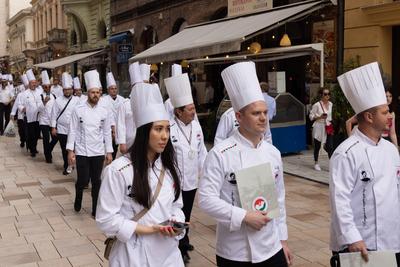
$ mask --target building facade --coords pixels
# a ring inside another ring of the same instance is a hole
[[[105,85],[105,78],[107,70],[110,68],[109,63],[109,51],[108,40],[110,33],[110,1],[106,0],[88,0],[84,1],[66,0],[61,0],[62,7],[67,17],[67,40],[68,50],[70,54],[80,53],[99,50],[103,50],[99,54],[80,61],[75,64],[71,70],[73,74],[82,77],[82,73],[90,69],[95,68],[99,71],[102,83]]]
[[[33,18],[30,7],[20,11],[8,20],[7,19],[8,33],[8,42],[7,49],[9,57],[9,64],[11,73],[22,73],[24,69],[32,67],[33,63],[33,58],[27,58],[24,53],[25,50],[30,50],[34,48],[34,41]]]
[[[0,72],[9,72],[9,58],[8,54],[9,52],[7,48],[9,46],[8,29],[7,20],[11,18],[21,10],[30,6],[30,0],[17,0],[19,1],[11,0],[1,0],[0,3]]]
[[[399,95],[400,97],[400,1],[386,0],[366,0],[362,1],[356,0],[345,0],[345,7],[344,51],[345,61],[356,58],[360,64],[365,64],[376,61],[380,62],[384,76],[385,85],[392,88],[393,98],[393,107],[397,115],[400,110],[398,107],[400,102]],[[398,118],[396,121],[398,132],[400,127]]]

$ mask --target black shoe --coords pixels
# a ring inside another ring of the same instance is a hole
[[[189,263],[191,258],[190,257],[188,253],[186,252],[182,252],[182,257],[183,261],[185,264]]]
[[[24,142],[21,142],[20,145],[21,149],[22,148],[25,146]]]
[[[30,152],[30,155],[32,158],[36,157],[36,153],[32,152],[31,154]]]
[[[76,193],[74,205],[74,209],[77,213],[78,212],[81,210],[82,198],[82,194],[84,193],[80,192],[81,193],[77,192]]]
[[[190,244],[187,246],[187,250],[189,251],[193,251],[194,250],[194,246]]]
[[[64,175],[68,175],[69,174],[65,169],[62,174]]]

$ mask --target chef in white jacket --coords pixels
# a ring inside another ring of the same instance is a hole
[[[63,88],[60,84],[59,85],[60,81],[58,76],[54,76],[53,79],[53,85],[51,87],[50,92],[56,96],[57,97],[62,97],[63,95]]]
[[[398,149],[391,143],[380,137],[382,132],[389,129],[388,121],[391,116],[387,102],[378,63],[374,62],[348,72],[338,77],[341,88],[357,115],[358,123],[358,129],[336,149],[330,160],[330,180],[331,216],[331,240],[330,244],[332,251],[337,252],[347,251],[354,252],[361,252],[364,259],[368,258],[368,250],[388,250],[396,252],[400,252],[400,161]]]
[[[136,130],[135,124],[134,123],[133,114],[131,106],[131,100],[128,98],[121,104],[117,112],[116,131],[116,142],[119,146],[120,152],[123,154],[127,153],[134,141]],[[135,62],[131,63],[129,67],[130,81],[132,89],[130,90],[134,90],[136,84],[144,82],[143,79],[144,78],[148,80],[150,77],[144,77],[141,72],[139,62]]]
[[[91,70],[84,74],[86,86],[88,93],[88,100],[84,103],[76,107],[72,114],[68,132],[68,139],[66,147],[68,151],[68,159],[70,166],[76,163],[77,175],[77,180],[75,186],[76,193],[75,195],[74,208],[77,213],[81,210],[83,191],[86,185],[91,181],[92,187],[91,191],[92,201],[92,216],[96,216],[97,201],[101,183],[100,178],[104,161],[106,158],[106,164],[111,163],[113,150],[112,146],[111,127],[111,117],[106,107],[98,104],[101,94],[101,85],[98,70]]]
[[[115,141],[116,134],[116,130],[117,112],[120,106],[123,102],[126,99],[118,94],[118,89],[113,75],[112,72],[108,72],[106,76],[107,88],[107,92],[108,94],[102,97],[100,102],[99,103],[100,105],[104,105],[105,106],[109,109],[111,118],[112,135],[113,143],[113,159],[115,159],[118,149],[118,145]]]
[[[82,93],[82,89],[81,84],[79,78],[80,77],[74,77],[73,80],[73,84],[74,96],[78,97],[79,99],[79,104],[82,104],[86,102],[88,98],[87,96]]]
[[[46,70],[41,72],[42,83],[42,87],[44,91],[41,95],[41,102],[39,106],[39,124],[42,135],[43,147],[44,155],[47,163],[52,163],[52,151],[57,142],[57,138],[52,136],[51,135],[50,123],[51,117],[52,108],[56,99],[56,96],[50,92],[50,82],[48,74]]]
[[[15,100],[10,114],[12,118],[16,115],[17,115],[18,134],[20,139],[20,146],[21,148],[25,146],[26,139],[26,126],[24,121],[25,113],[21,111],[18,110],[18,106],[19,106],[23,98],[23,92],[26,90],[24,89],[29,87],[29,82],[25,73],[20,77],[21,79],[21,83],[22,81],[21,87],[19,86],[17,91],[17,95]]]
[[[165,85],[175,113],[170,123],[170,138],[175,149],[179,170],[180,168],[183,204],[184,204],[183,211],[185,215],[185,221],[190,222],[191,213],[198,185],[198,182],[207,152],[204,142],[203,132],[199,122],[194,119],[196,111],[191,91],[190,81],[187,73],[183,74],[177,74],[164,80]],[[190,259],[188,252],[195,248],[189,243],[188,230],[183,239],[180,240],[179,248],[180,248],[184,262],[188,263]]]
[[[221,267],[245,266],[250,266],[254,264],[277,267],[290,265],[292,261],[292,256],[287,244],[288,234],[286,220],[285,197],[282,162],[280,152],[272,145],[264,140],[263,136],[268,124],[267,108],[259,85],[254,62],[241,62],[233,65],[225,69],[221,75],[231,100],[240,127],[231,136],[214,147],[207,156],[199,186],[199,205],[202,210],[217,220],[217,242],[216,247],[217,265]],[[280,214],[278,218],[271,219],[266,212],[246,210],[241,207],[235,174],[236,171],[264,163],[270,163],[274,177]]]
[[[236,131],[239,126],[239,124],[235,116],[235,112],[233,108],[234,107],[231,107],[223,113],[218,124],[215,136],[214,142],[214,146],[231,136]],[[271,144],[272,144],[272,136],[270,128],[268,122],[268,128],[264,134],[264,139]]]
[[[37,149],[37,142],[40,135],[40,131],[38,119],[39,106],[41,103],[41,93],[38,88],[37,79],[30,68],[26,73],[27,77],[29,81],[29,90],[24,91],[21,100],[19,104],[18,111],[26,114],[27,126],[26,125],[27,135],[27,148],[29,149],[31,157],[35,157],[38,152]]]
[[[73,91],[73,79],[69,73],[63,72],[62,77],[63,95],[57,98],[53,106],[51,116],[51,133],[53,137],[57,137],[62,151],[63,161],[63,175],[68,175],[69,173],[67,153],[66,147],[67,143],[67,138],[71,116],[75,106],[79,104],[79,98],[72,95]]]
[[[97,225],[108,236],[115,236],[117,240],[110,253],[109,262],[111,267],[118,266],[180,267],[184,266],[180,252],[178,248],[179,231],[172,230],[170,226],[160,226],[160,224],[171,219],[180,222],[184,222],[184,216],[182,210],[182,200],[180,192],[180,181],[178,175],[178,171],[174,166],[174,151],[169,136],[169,118],[164,108],[161,95],[158,86],[145,83],[137,83],[131,93],[132,106],[137,133],[131,153],[121,156],[104,169],[96,217]],[[159,182],[162,187],[157,197],[153,203],[148,200],[154,195]],[[143,211],[145,207],[149,208],[139,220],[133,222],[132,218]],[[142,184],[148,185],[149,191],[145,192]]]

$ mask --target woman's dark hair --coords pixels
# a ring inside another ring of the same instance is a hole
[[[388,93],[390,93],[392,96],[393,98],[393,95],[391,91],[391,87],[387,87],[389,88],[385,88],[385,94]],[[388,105],[389,109],[389,112],[392,113],[393,111],[392,107],[393,103],[393,100],[392,103]]]
[[[147,152],[149,148],[149,136],[153,123],[149,123],[138,128],[137,127],[135,140],[129,151],[134,171],[133,183],[130,196],[135,199],[135,201],[146,208],[150,208],[152,198],[149,183],[149,166],[154,163],[149,161],[147,157]],[[164,166],[165,170],[170,172],[174,181],[175,197],[174,201],[176,201],[179,197],[181,189],[180,180],[177,171],[178,169],[176,161],[175,152],[172,144],[170,138],[162,154],[156,156],[161,156],[162,165]]]

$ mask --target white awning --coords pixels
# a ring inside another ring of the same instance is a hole
[[[314,1],[298,4],[294,4],[284,8],[278,7],[262,13],[234,18],[230,18],[197,25],[189,26],[182,31],[131,58],[130,61],[141,61],[149,63],[153,63],[173,61],[183,59],[197,58],[212,55],[237,51],[241,50],[241,43],[248,39],[277,27],[289,21],[297,19],[315,11],[331,3],[332,2],[326,0]]]
[[[51,61],[36,64],[33,66],[40,68],[53,69],[59,67],[78,61],[94,55],[99,53],[103,51],[104,50],[99,50],[97,51],[84,53],[76,54],[69,56],[61,58]]]

